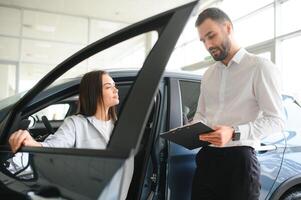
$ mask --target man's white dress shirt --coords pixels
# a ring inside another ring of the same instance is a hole
[[[225,125],[234,127],[238,127],[241,133],[240,140],[227,142],[226,147],[233,146],[251,146],[255,148],[260,145],[260,139],[270,134],[277,132],[281,132],[284,126],[283,113],[283,109],[281,93],[281,84],[280,73],[275,65],[267,59],[248,53],[245,49],[241,48],[226,66],[221,62],[217,62],[211,66],[205,73],[202,79],[200,96],[196,113],[192,122],[201,121],[212,127],[215,125]]]

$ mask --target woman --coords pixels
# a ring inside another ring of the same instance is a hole
[[[118,91],[112,78],[105,72],[100,70],[86,73],[83,77],[80,84],[79,98],[80,108],[79,114],[68,117],[64,120],[64,122],[54,134],[49,136],[42,142],[38,142],[33,139],[27,130],[20,130],[13,133],[9,138],[9,142],[13,152],[15,152],[22,146],[51,147],[70,148],[74,147],[77,148],[84,148],[105,149],[109,141],[116,119],[116,110],[115,106],[119,103]]]

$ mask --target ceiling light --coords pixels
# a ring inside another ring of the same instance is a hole
[[[36,30],[44,32],[52,32],[52,33],[56,31],[56,27],[52,26],[44,25],[36,25],[35,28]]]
[[[56,31],[56,27],[55,26],[43,25],[35,25],[27,24],[23,24],[23,27],[31,29],[35,29],[35,30],[43,32],[47,32],[52,33]]]
[[[50,48],[53,46],[49,43],[42,42],[39,42],[35,43],[35,46],[43,48]]]
[[[32,57],[40,59],[46,59],[50,58],[46,55],[40,54],[26,53],[25,55],[28,57]]]

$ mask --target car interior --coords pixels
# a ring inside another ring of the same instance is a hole
[[[163,153],[165,146],[159,138],[157,133],[160,128],[158,118],[160,107],[162,104],[162,98],[159,91],[156,96],[141,140],[140,147],[135,157],[134,168],[134,173],[128,195],[127,199],[131,199],[140,197],[142,199],[148,199],[155,195],[158,195],[160,170],[164,172],[164,169],[160,169],[160,156],[164,155]],[[72,95],[54,102],[55,101],[49,101],[49,103],[39,106],[39,109],[35,108],[35,112],[29,112],[30,115],[21,121],[22,126],[27,127],[32,136],[38,141],[42,141],[50,135],[55,133],[55,132],[63,122],[65,118],[78,113],[78,94],[71,93]],[[9,175],[15,178],[27,179],[30,180],[33,178],[33,171],[30,165],[30,153],[16,153],[14,157],[8,159],[6,168]],[[126,83],[117,82],[117,86],[119,90],[120,103],[117,108],[117,113],[121,112],[124,101],[131,86],[131,82],[124,82]]]

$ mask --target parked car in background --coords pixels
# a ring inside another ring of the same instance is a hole
[[[171,10],[128,27],[96,42],[83,49],[61,63],[42,79],[38,84],[25,94],[14,96],[0,102],[0,198],[5,197],[9,199],[19,199],[41,197],[49,197],[65,199],[161,199],[177,199],[181,200],[190,199],[191,184],[195,166],[194,158],[198,150],[188,150],[183,147],[160,138],[160,133],[185,124],[191,120],[195,112],[200,90],[201,76],[189,74],[170,72],[164,72],[166,64],[178,38],[189,16],[197,2],[193,2],[181,7]],[[35,139],[41,141],[54,132],[62,123],[65,118],[77,112],[80,77],[55,81],[70,69],[86,59],[126,40],[149,31],[156,31],[158,35],[158,40],[143,63],[141,70],[108,70],[119,88],[120,104],[118,110],[118,119],[108,146],[105,150],[30,147],[24,147],[16,154],[12,154],[8,144],[8,138],[10,133],[20,128],[28,128]],[[261,147],[257,149],[259,160],[261,164],[261,179],[262,187],[260,199],[280,200],[297,199],[301,192],[301,124],[299,120],[301,116],[301,109],[298,103],[290,96],[282,96],[285,107],[286,127],[284,133],[271,135],[263,140]]]

